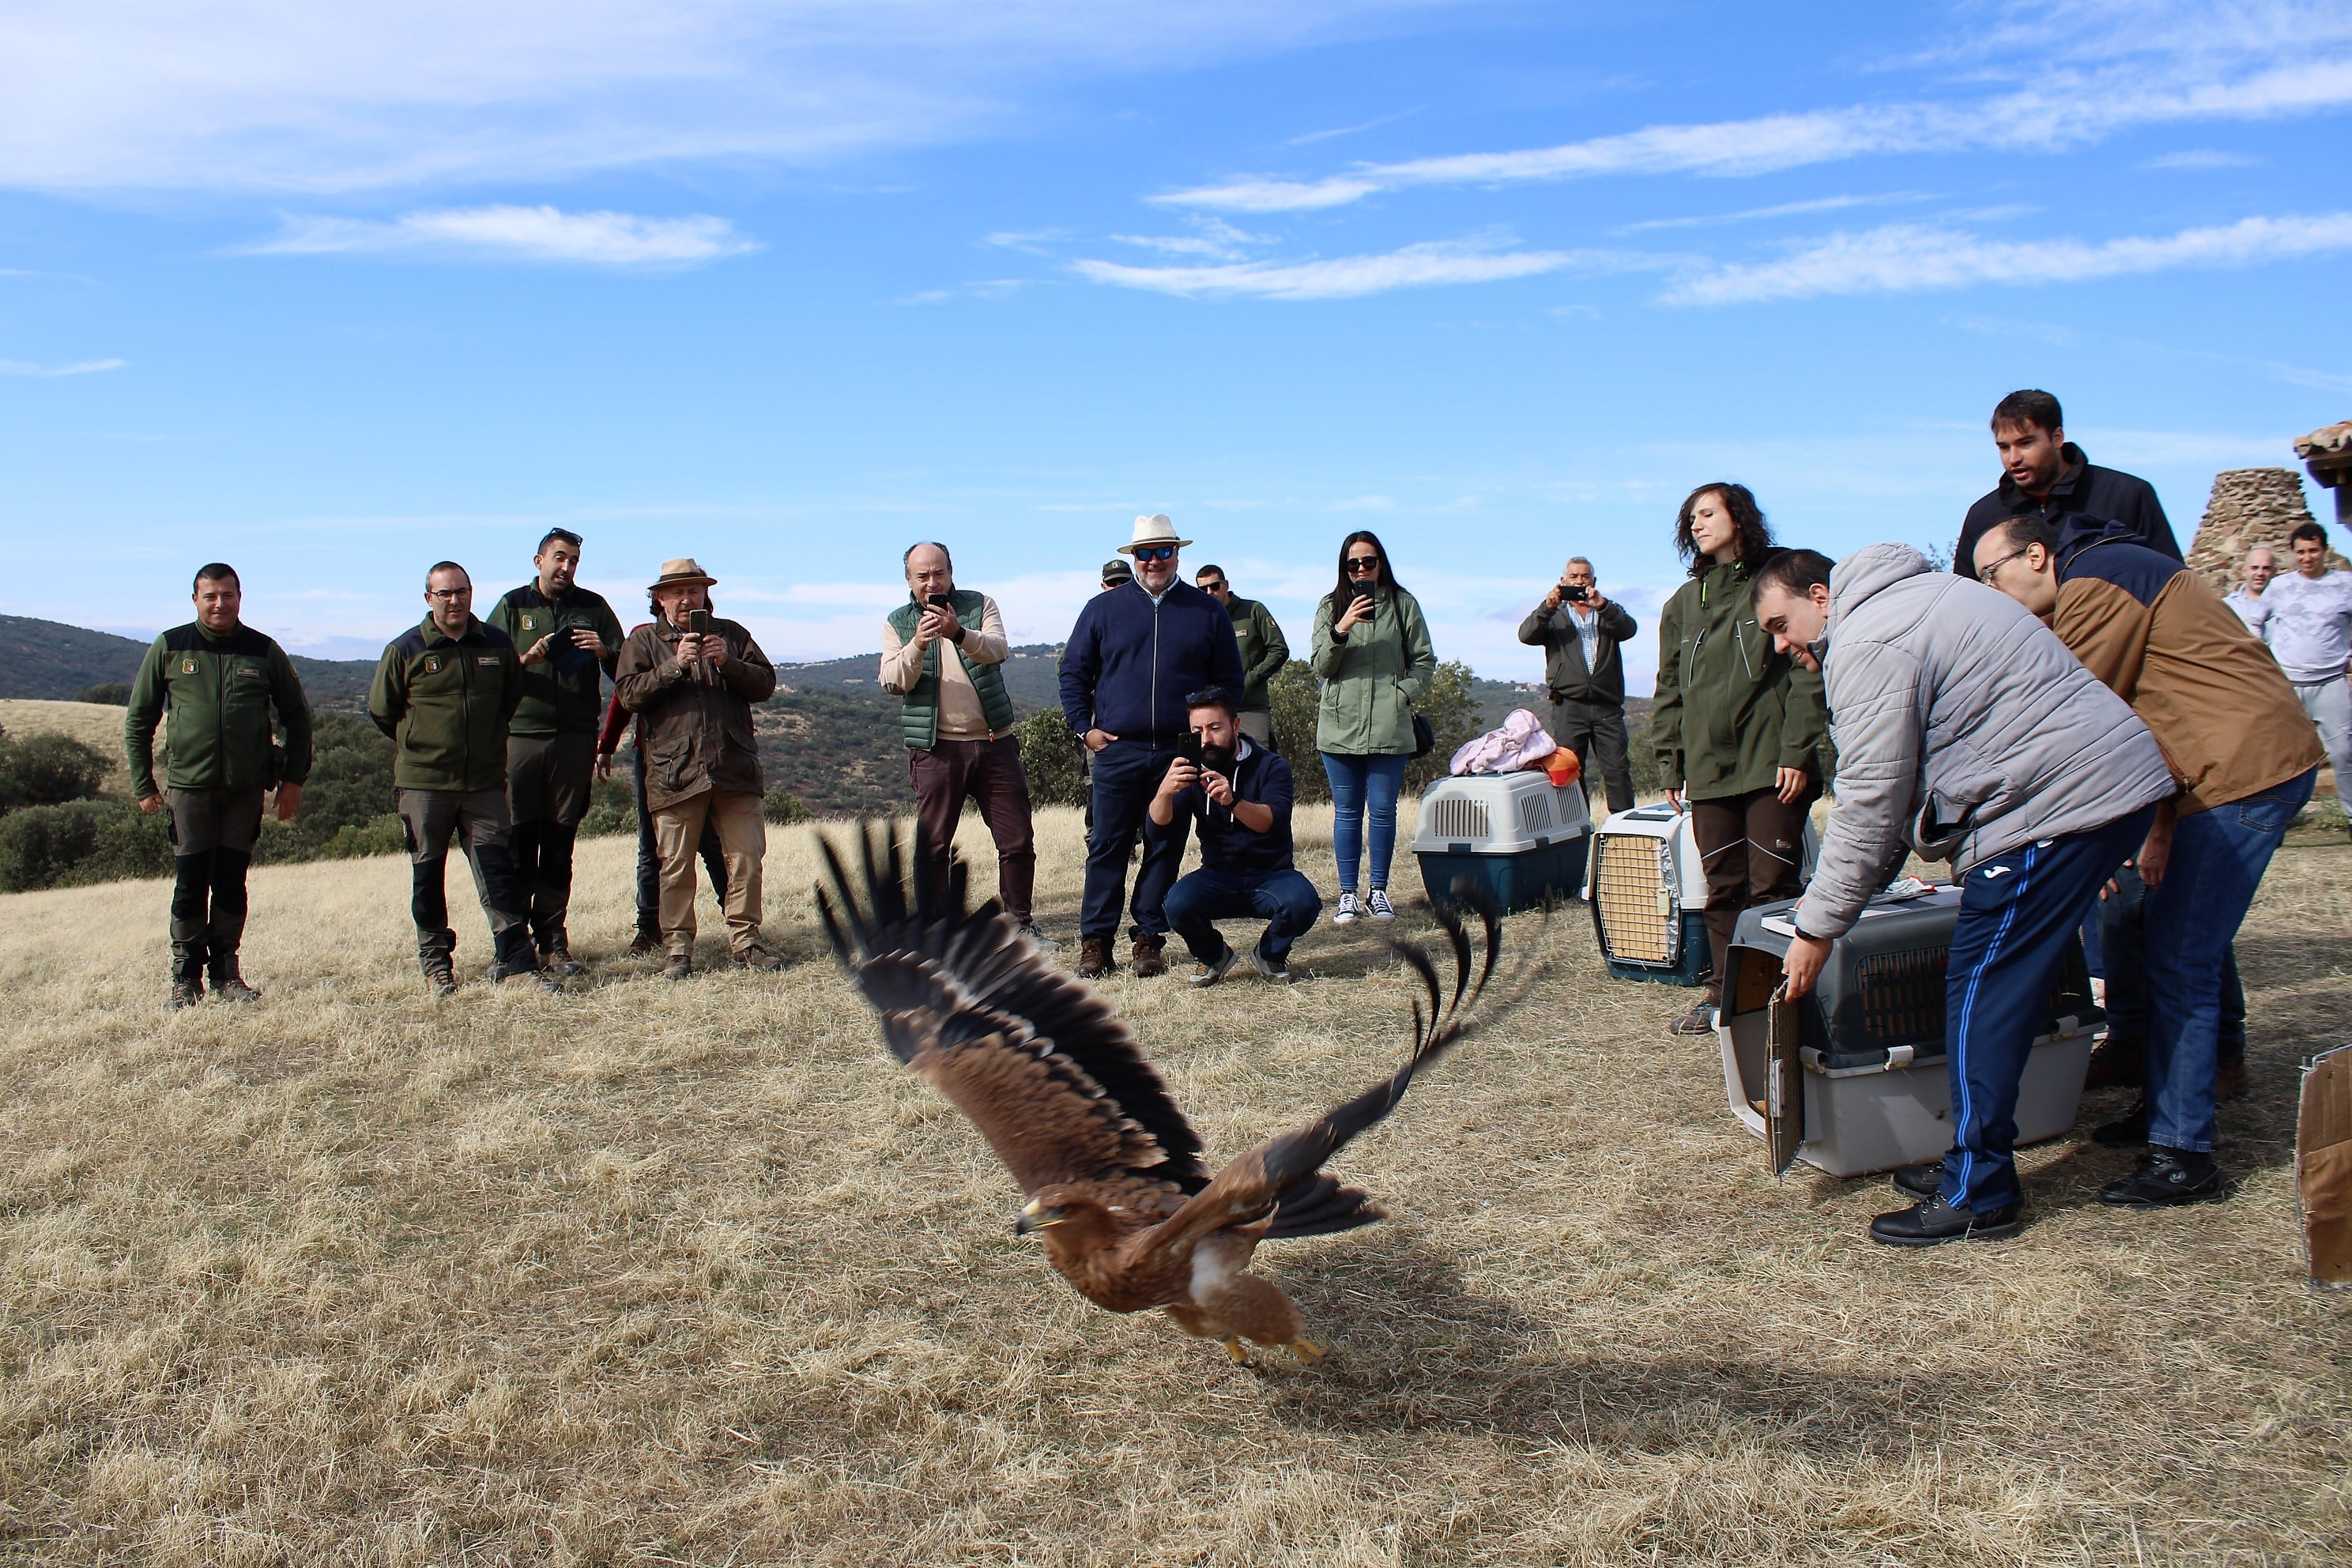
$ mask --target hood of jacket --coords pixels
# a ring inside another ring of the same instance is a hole
[[[1839,622],[1866,600],[1897,583],[1936,571],[1920,551],[1907,544],[1889,542],[1871,545],[1849,554],[1833,568],[1831,576],[1831,602],[1827,626],[1833,639]]]
[[[2125,522],[2083,514],[2066,514],[2062,524],[2057,554],[2062,566],[2084,549],[2100,542],[2116,541],[2146,548],[2148,542],[2139,531]]]

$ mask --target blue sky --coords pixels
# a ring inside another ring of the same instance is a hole
[[[1881,538],[1945,543],[1997,472],[1985,416],[2014,386],[2053,389],[2092,458],[2151,478],[2185,539],[2218,468],[2293,463],[2288,439],[2352,411],[2342,301],[2352,295],[2352,11],[2338,3],[1744,5],[908,0],[433,0],[322,7],[283,0],[16,0],[0,19],[0,609],[139,632],[184,620],[191,568],[215,556],[240,566],[250,620],[305,652],[366,655],[419,614],[423,568],[454,556],[490,592],[519,583],[547,525],[588,534],[586,578],[632,617],[659,559],[695,554],[780,661],[871,650],[908,542],[940,537],[1023,640],[1057,640],[1135,513],[1160,510],[1304,640],[1345,531],[1373,527],[1429,611],[1440,653],[1501,678],[1537,673],[1514,626],[1571,552],[1647,621],[1677,581],[1673,509],[1701,481],[1749,483],[1782,539],[1839,552]]]

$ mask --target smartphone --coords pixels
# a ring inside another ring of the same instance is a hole
[[[1585,585],[1562,584],[1561,588],[1563,600],[1574,603],[1583,603],[1588,599],[1589,591]]]
[[[933,593],[927,595],[927,603],[934,607],[946,608],[951,606],[951,595],[945,593]]]
[[[1371,587],[1359,584],[1353,588],[1352,598],[1358,601],[1371,601],[1375,596],[1375,591]]]
[[[1202,762],[1203,755],[1202,740],[1198,731],[1187,730],[1180,739],[1177,748],[1180,756],[1198,767]]]
[[[688,619],[688,632],[697,636],[707,636],[710,629],[710,613],[706,609],[697,609],[689,612]]]

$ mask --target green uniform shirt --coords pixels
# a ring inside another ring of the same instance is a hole
[[[165,722],[168,787],[177,789],[244,789],[305,781],[312,761],[312,725],[308,705],[291,662],[274,639],[243,626],[222,637],[194,622],[158,635],[143,658],[130,698],[125,722],[126,749],[134,798],[160,795],[153,771],[153,737],[160,719]],[[283,736],[283,762],[271,777],[272,710]]]
[[[602,724],[604,704],[599,676],[612,676],[625,633],[606,601],[596,593],[575,586],[556,600],[542,595],[535,580],[503,595],[484,619],[509,637],[520,656],[552,631],[572,626],[593,630],[608,651],[601,661],[581,649],[564,649],[539,664],[521,666],[521,696],[509,725],[513,734],[594,733]]]
[[[1268,682],[1287,662],[1290,651],[1281,629],[1264,604],[1234,595],[1229,605],[1244,675],[1244,690],[1239,695],[1242,711],[1269,711]]]
[[[1775,786],[1780,766],[1821,773],[1818,752],[1827,730],[1822,678],[1774,649],[1772,637],[1760,627],[1750,604],[1751,574],[1745,565],[1713,563],[1667,601],[1660,622],[1660,658],[1652,734],[1662,772],[1668,783],[1699,800],[1718,799]]]
[[[521,666],[512,642],[504,633],[472,616],[462,638],[446,637],[429,617],[388,645],[380,660],[370,692],[369,710],[376,726],[395,741],[394,782],[395,788],[469,792],[507,788],[506,747],[510,721],[521,695]]]

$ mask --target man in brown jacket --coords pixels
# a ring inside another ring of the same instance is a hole
[[[656,619],[630,635],[617,661],[616,689],[621,706],[638,715],[646,758],[646,789],[660,858],[659,925],[667,957],[663,974],[677,981],[690,976],[696,933],[694,853],[707,821],[716,821],[728,874],[724,904],[733,963],[743,968],[778,970],[783,962],[761,944],[761,864],[764,852],[763,786],[751,709],[776,689],[774,668],[744,626],[711,615],[708,589],[716,582],[689,557],[666,562],[649,592]]]
[[[2144,954],[2149,1013],[2142,1109],[2094,1132],[2108,1146],[2147,1145],[2135,1173],[2101,1188],[2102,1202],[2126,1207],[2159,1206],[2222,1196],[2222,1177],[2211,1156],[2223,962],[2283,833],[2310,797],[2323,754],[2312,727],[2274,658],[2196,574],[2145,545],[2126,524],[2074,519],[2063,533],[2029,515],[1995,525],[1975,544],[1975,574],[2042,618],[2093,674],[2130,704],[2162,748],[2179,793],[2161,805],[2136,862],[2147,896]]]

